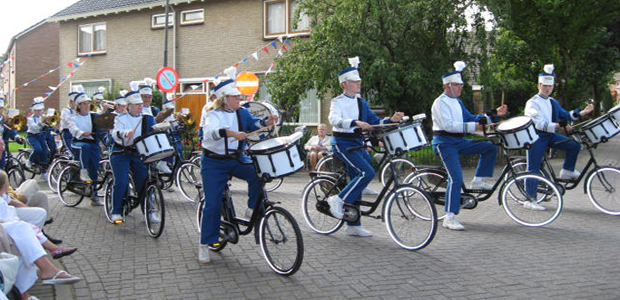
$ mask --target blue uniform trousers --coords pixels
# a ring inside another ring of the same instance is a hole
[[[455,143],[441,143],[433,145],[434,152],[441,158],[448,173],[448,186],[446,192],[446,203],[444,208],[446,212],[459,213],[461,202],[461,190],[463,183],[463,179],[462,170],[459,159],[460,155],[480,155],[477,167],[475,172],[475,176],[480,177],[491,177],[493,174],[495,160],[497,151],[497,147],[490,142],[476,142],[464,138]]]
[[[339,197],[345,202],[351,204],[361,199],[363,191],[373,179],[376,173],[371,164],[371,158],[365,148],[363,148],[348,152],[347,149],[354,147],[361,146],[361,139],[347,138],[337,138],[332,145],[332,150],[337,158],[344,162],[350,180],[347,186],[339,193]],[[355,226],[360,225],[360,221],[355,223],[348,223],[348,225]]]
[[[101,152],[101,148],[97,142],[75,142],[74,144],[75,148],[79,149],[79,158],[82,169],[87,169],[90,177],[92,180],[96,180],[98,177],[98,169],[101,158],[100,156]]]
[[[44,134],[46,143],[49,151],[49,157],[52,158],[54,157],[57,151],[57,148],[55,140],[51,133],[51,131],[46,131]]]
[[[203,210],[200,243],[204,245],[216,243],[218,240],[220,228],[222,203],[223,194],[230,175],[248,182],[248,208],[255,208],[257,202],[262,191],[260,182],[253,165],[249,164],[245,164],[236,159],[223,160],[210,158],[206,157],[203,152],[202,157],[201,170],[203,189],[205,197]]]
[[[46,170],[49,158],[48,149],[45,137],[43,134],[27,134],[27,139],[29,143],[33,150],[29,158],[31,162],[42,166],[43,170]]]
[[[0,160],[0,169],[5,170],[6,160],[6,151],[8,151],[8,143],[5,143],[5,147],[7,148],[3,151],[2,152]]]
[[[113,153],[110,157],[110,163],[114,177],[114,182],[112,194],[113,200],[113,205],[112,214],[121,214],[123,200],[127,192],[129,182],[128,181],[129,171],[131,170],[137,194],[140,194],[145,183],[147,174],[147,166],[141,161],[137,152],[123,152],[121,153]]]
[[[80,156],[78,152],[79,150],[74,147],[72,142],[73,138],[72,134],[67,130],[63,130],[61,133],[61,138],[66,148],[70,151],[73,156],[74,159],[76,159]]]
[[[566,151],[566,153],[563,165],[563,169],[570,171],[574,171],[576,163],[581,147],[577,142],[573,140],[559,144],[556,143],[567,140],[568,137],[555,133],[551,133],[539,132],[539,139],[527,151],[527,156],[528,172],[538,174],[542,164],[542,160],[546,150],[548,147]],[[538,183],[538,180],[527,180],[526,189],[529,195],[534,197],[536,194],[536,187]]]

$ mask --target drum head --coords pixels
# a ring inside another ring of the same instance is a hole
[[[260,119],[262,119],[271,115],[276,115],[279,117],[277,125],[275,129],[268,132],[263,132],[249,136],[248,139],[252,141],[259,141],[267,137],[275,137],[279,131],[281,125],[283,121],[281,115],[275,106],[271,103],[267,101],[246,101],[241,103],[241,106],[245,108],[254,116]]]
[[[517,116],[519,117],[515,117],[503,122],[497,126],[497,131],[508,131],[520,128],[526,125],[530,122],[531,122],[531,118],[527,116]]]

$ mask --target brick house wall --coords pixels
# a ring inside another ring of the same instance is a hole
[[[263,1],[249,0],[231,1],[219,0],[175,5],[177,28],[170,27],[169,32],[168,65],[172,67],[174,62],[181,78],[192,78],[211,77],[221,73],[225,69],[264,46],[269,40],[263,39]],[[59,22],[60,62],[71,61],[77,57],[78,37],[78,25],[106,22],[106,53],[102,55],[94,55],[89,58],[85,65],[76,72],[72,80],[111,79],[125,88],[129,88],[129,82],[147,77],[155,78],[156,73],[163,65],[164,39],[164,28],[151,29],[151,15],[164,13],[164,7],[155,7],[150,9]],[[267,70],[277,51],[272,51],[268,54],[261,51],[258,62],[250,57],[247,62],[238,66],[238,72],[245,71],[261,72]],[[204,8],[204,23],[195,25],[179,25],[180,11]],[[59,92],[64,96],[69,92],[69,84],[64,84]],[[67,106],[67,97],[61,97],[61,106]],[[60,75],[64,77],[72,70],[63,70]],[[174,34],[176,30],[176,44]]]
[[[52,91],[47,87],[57,85],[60,77],[58,71],[46,75],[46,77],[37,79],[34,83],[29,81],[36,78],[59,66],[59,44],[58,39],[59,25],[56,23],[45,23],[16,37],[11,54],[15,59],[12,63],[14,69],[10,71],[11,82],[10,86],[7,90],[13,93],[9,98],[9,103],[15,103],[16,108],[23,114],[30,107],[35,97],[41,96],[45,97],[45,93]],[[59,97],[57,93],[53,93],[46,101],[46,107],[59,109]],[[29,82],[28,86],[22,87],[16,91],[12,91],[16,84],[19,88],[22,84]]]

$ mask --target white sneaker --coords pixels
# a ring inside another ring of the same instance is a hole
[[[48,174],[45,172],[43,173],[41,173],[41,177],[43,180],[47,180],[47,178]]]
[[[451,218],[445,217],[443,223],[443,227],[446,228],[453,230],[460,231],[464,230],[465,229],[463,225],[454,218]]]
[[[210,250],[208,246],[209,245],[201,245],[203,244],[199,245],[198,258],[199,263],[208,263],[211,261],[210,256]]]
[[[365,195],[378,195],[378,192],[375,191],[367,187],[363,190],[362,194]]]
[[[540,211],[545,211],[546,209],[546,208],[538,203],[531,201],[525,201],[524,205],[523,203],[524,208],[531,210]]]
[[[117,224],[122,224],[124,222],[123,217],[119,214],[113,214],[111,215],[112,223]]]
[[[84,182],[92,182],[91,178],[90,177],[87,169],[81,169],[80,172],[80,180]]]
[[[149,221],[152,223],[160,223],[161,221],[158,216],[155,212],[150,212],[148,216]]]
[[[247,208],[245,212],[245,216],[247,219],[251,219],[253,213],[253,209],[251,208]]]
[[[27,168],[32,169],[32,162],[30,160],[26,160],[25,165]]]
[[[334,195],[334,196],[328,198],[327,201],[330,207],[330,212],[335,218],[342,219],[344,214],[343,209],[343,201],[338,195]]]
[[[364,237],[371,237],[373,234],[362,226],[360,225],[356,226],[347,226],[347,229],[346,227],[345,231],[348,235]]]
[[[580,176],[580,172],[576,170],[574,171],[570,171],[563,169],[562,169],[559,174],[559,179],[574,179]]]
[[[166,174],[171,174],[172,172],[168,166],[167,165],[165,161],[159,161],[156,166],[156,167],[161,173]]]
[[[483,180],[476,182],[472,181],[471,185],[471,189],[476,190],[491,190],[493,189],[493,185],[484,181],[485,180]]]

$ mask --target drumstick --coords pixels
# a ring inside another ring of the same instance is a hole
[[[398,123],[385,123],[383,124],[371,125],[371,127],[380,127],[393,126],[397,126],[400,124]]]
[[[582,122],[581,122],[575,125],[573,125],[573,127],[577,127],[585,124],[591,121],[592,120],[587,120]]]
[[[274,126],[276,125],[274,124],[272,125],[270,125],[259,129],[251,132],[247,133],[248,136],[264,131],[269,129]],[[236,140],[235,138],[233,141]]]

